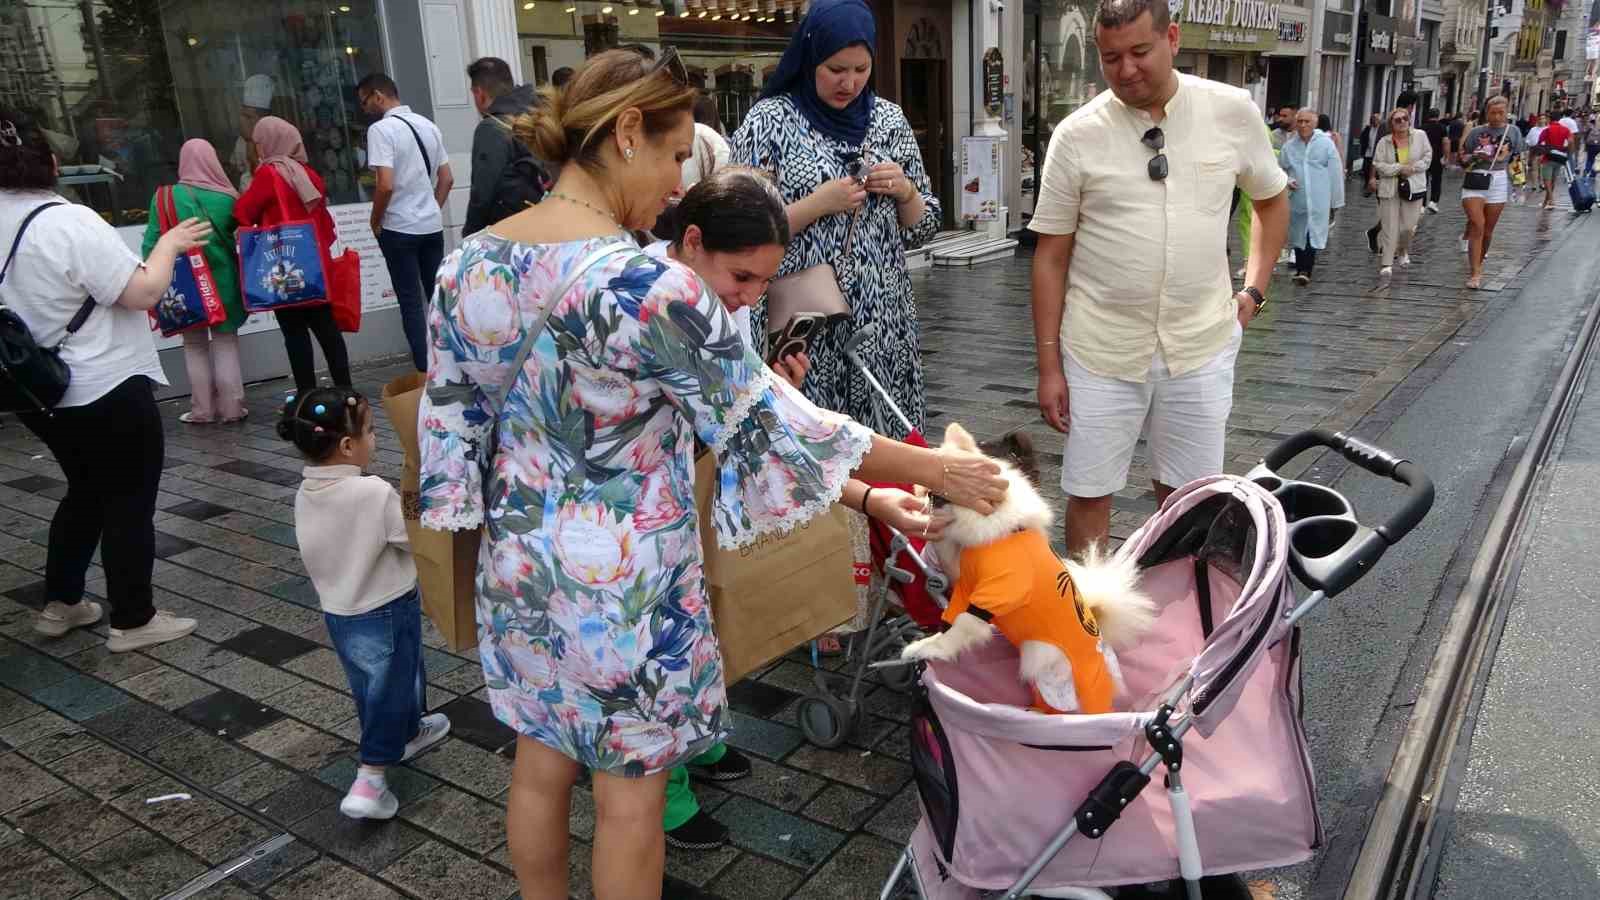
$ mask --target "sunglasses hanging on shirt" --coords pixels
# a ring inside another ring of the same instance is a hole
[[[1164,181],[1169,173],[1168,160],[1164,153],[1164,133],[1160,127],[1152,127],[1141,137],[1141,143],[1157,154],[1147,163],[1147,174],[1152,181]]]

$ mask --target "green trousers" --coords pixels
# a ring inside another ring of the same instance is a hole
[[[664,830],[671,831],[685,824],[699,812],[699,804],[693,793],[687,764],[673,768],[669,773],[663,821]],[[727,751],[727,745],[720,743],[688,762],[691,765],[712,765],[721,760]]]

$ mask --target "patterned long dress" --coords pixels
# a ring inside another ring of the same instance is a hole
[[[737,546],[826,510],[870,446],[870,432],[835,413],[819,410],[772,373],[744,344],[721,304],[686,267],[650,258],[630,243],[589,270],[564,297],[549,297],[589,252],[611,239],[528,246],[481,231],[444,260],[429,315],[430,359],[428,386],[420,417],[422,525],[442,530],[487,526],[479,558],[477,609],[481,656],[491,707],[504,723],[594,769],[636,777],[669,768],[722,740],[728,728],[720,653],[711,625],[692,481],[695,436],[717,455],[719,480],[711,510],[722,546]],[[532,320],[550,302],[557,303],[499,415],[498,450],[484,469],[494,415],[485,391],[498,397]]]
[[[894,199],[872,194],[859,214],[847,259],[842,257],[851,216],[842,213],[825,216],[792,238],[778,273],[779,277],[825,263],[833,264],[851,311],[851,320],[831,327],[810,353],[811,369],[802,388],[806,396],[822,407],[842,412],[886,435],[903,438],[906,429],[884,407],[844,354],[845,343],[861,326],[876,325],[877,337],[862,348],[863,359],[919,431],[924,425],[925,404],[917,312],[904,252],[922,245],[936,233],[941,217],[939,200],[933,196],[915,137],[900,107],[878,97],[863,146],[849,146],[815,131],[787,95],[757,102],[733,137],[731,163],[753,166],[773,174],[786,204],[806,198],[825,182],[847,175],[846,160],[859,152],[870,162],[896,161],[921,194],[926,205],[925,213],[908,228],[901,228]],[[752,309],[752,327],[756,341],[764,346],[767,334],[765,300]]]

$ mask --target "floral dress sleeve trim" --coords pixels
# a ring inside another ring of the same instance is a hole
[[[721,547],[731,549],[748,544],[764,534],[791,528],[820,514],[838,499],[845,484],[871,445],[872,433],[843,415],[818,409],[782,380],[745,345],[730,314],[690,269],[670,260],[633,270],[609,284],[643,325],[639,347],[640,375],[653,381],[698,438],[714,451],[718,467],[711,514]]]
[[[838,501],[846,484],[872,445],[874,435],[869,429],[840,414],[819,409],[769,369],[764,369],[763,390],[741,401],[720,440],[715,498],[712,511],[720,548],[733,549],[745,546],[768,534],[788,531],[823,514]]]
[[[730,441],[739,433],[740,425],[750,417],[755,407],[765,399],[765,395],[779,379],[775,372],[768,367],[764,366],[756,370],[746,392],[736,399],[710,445],[710,449],[720,458],[726,450]]]
[[[508,309],[513,295],[511,274],[520,261],[504,258],[505,248],[497,242],[472,239],[449,256],[440,267],[436,291],[428,310],[428,336],[431,362],[426,388],[418,410],[419,486],[419,518],[421,526],[434,530],[475,530],[484,523],[485,458],[495,413],[479,380],[499,384],[510,361],[502,358],[516,350],[507,336],[501,333],[488,348],[478,346],[479,332],[487,331],[462,304],[464,294],[480,295],[486,287],[507,299],[495,309]],[[500,331],[513,320],[505,316]]]

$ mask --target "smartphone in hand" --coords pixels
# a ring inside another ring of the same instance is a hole
[[[824,330],[828,317],[821,313],[794,313],[781,333],[769,337],[769,352],[766,362],[770,367],[785,357],[808,351]]]

